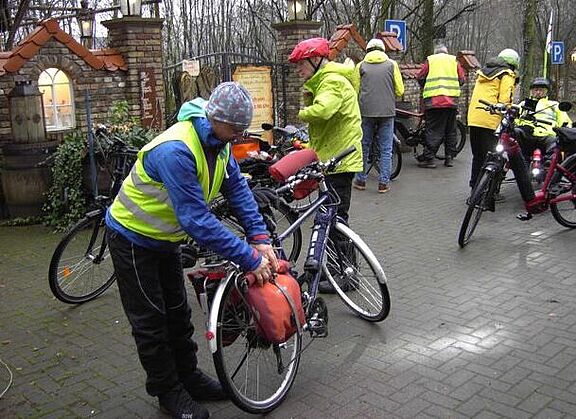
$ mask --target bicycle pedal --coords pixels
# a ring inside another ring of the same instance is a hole
[[[516,215],[517,216],[515,217],[521,221],[528,221],[532,219],[533,217],[534,216],[530,213],[526,212],[527,213],[520,213]]]
[[[328,336],[328,332],[327,323],[324,319],[320,318],[313,318],[308,321],[308,330],[312,338],[322,338]]]

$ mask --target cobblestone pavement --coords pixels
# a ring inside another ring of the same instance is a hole
[[[576,261],[574,255],[576,232],[564,229],[547,213],[524,224],[513,217],[522,207],[514,184],[502,188],[507,201],[498,204],[497,213],[486,213],[472,242],[462,251],[455,240],[465,208],[469,156],[459,156],[453,168],[419,169],[411,155],[404,154],[405,166],[387,195],[376,194],[376,179],[370,178],[367,191],[353,193],[352,225],[372,246],[387,271],[393,306],[390,318],[379,324],[368,324],[350,314],[337,298],[329,297],[330,337],[316,341],[304,355],[297,379],[285,403],[268,417],[274,418],[431,417],[454,418],[527,417],[548,418],[576,416]],[[14,373],[14,382],[0,402],[0,417],[165,417],[144,390],[144,378],[115,286],[91,303],[74,307],[54,300],[47,285],[47,269],[52,250],[60,238],[43,227],[0,228],[0,357]],[[208,404],[214,418],[250,417],[229,402]],[[214,368],[205,345],[200,345],[201,366],[214,375]],[[5,368],[0,364],[0,392],[7,386],[9,377]],[[200,324],[198,307],[191,297],[196,324]]]

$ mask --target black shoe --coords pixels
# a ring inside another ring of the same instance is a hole
[[[207,409],[193,400],[183,386],[179,384],[174,387],[169,391],[163,394],[158,397],[161,410],[175,418],[179,419],[183,418],[204,419],[209,418],[210,415]]]
[[[444,166],[449,167],[453,167],[453,158],[450,156],[446,156],[444,162]]]
[[[434,160],[424,160],[418,163],[418,167],[423,168],[429,168],[433,169],[436,168],[436,164],[432,161]]]
[[[194,400],[207,401],[212,401],[227,400],[228,396],[224,391],[220,383],[216,380],[203,373],[200,369],[196,369],[194,373],[182,379],[182,383],[187,392]]]

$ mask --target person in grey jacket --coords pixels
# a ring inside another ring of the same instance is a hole
[[[382,39],[371,39],[367,45],[367,53],[363,61],[357,64],[356,70],[361,82],[359,100],[362,119],[362,126],[363,136],[362,140],[363,160],[364,165],[363,172],[357,174],[353,185],[355,189],[365,190],[367,177],[367,164],[373,140],[378,141],[380,154],[379,165],[380,173],[379,178],[378,193],[387,193],[390,189],[389,185],[391,169],[394,128],[395,107],[396,97],[404,94],[404,85],[398,64],[387,56]]]

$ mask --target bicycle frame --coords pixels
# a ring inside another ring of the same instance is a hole
[[[302,213],[294,223],[283,232],[278,235],[273,235],[273,245],[281,258],[286,258],[281,244],[288,237],[309,218],[316,213],[313,232],[309,245],[304,270],[313,274],[305,307],[307,321],[312,314],[310,311],[316,301],[322,268],[322,263],[330,229],[339,217],[336,214],[336,202],[324,180],[319,183],[320,194],[316,200],[301,210]],[[224,291],[229,281],[236,280],[240,273],[236,265],[223,260],[222,265],[228,264],[234,268],[227,274],[225,278],[220,280],[213,298],[211,302],[206,299],[205,293],[201,294],[200,303],[204,314],[205,322],[205,334],[210,352],[214,354],[217,350],[216,336],[218,319],[218,308],[222,301]]]

